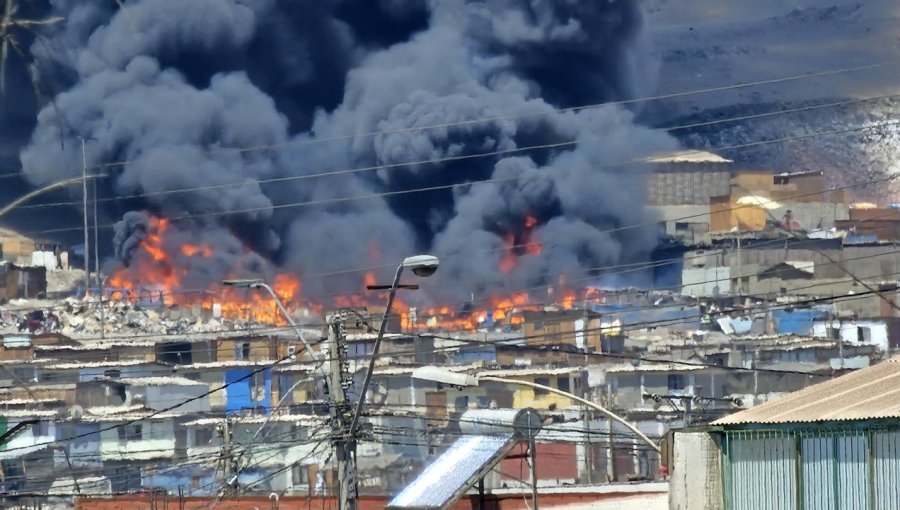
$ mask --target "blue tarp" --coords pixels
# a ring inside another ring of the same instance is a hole
[[[492,363],[496,361],[496,348],[491,345],[485,345],[483,346],[477,346],[461,347],[453,358],[454,363],[462,365],[482,361]]]
[[[772,316],[776,332],[780,334],[785,334],[808,335],[812,328],[814,320],[828,317],[828,311],[817,309],[804,309],[800,310],[772,310]]]
[[[255,371],[252,369],[235,369],[227,371],[225,375],[226,395],[226,412],[228,413],[241,411],[243,409],[259,407],[263,407],[268,410],[271,406],[271,384],[270,371],[266,370],[258,374],[250,375]],[[254,401],[251,389],[251,383],[260,377],[264,377],[264,398],[260,401]]]
[[[181,469],[174,469],[168,465],[160,463],[156,466],[145,469],[145,474],[142,478],[142,485],[146,488],[163,488],[177,496],[179,487],[183,489],[185,494],[194,496],[214,494],[221,487],[221,483],[216,483],[216,473],[214,469],[201,466],[193,466]],[[199,489],[192,489],[197,482],[199,482]]]
[[[653,326],[666,327],[677,329],[695,329],[699,327],[700,321],[700,311],[698,307],[675,307],[668,303],[662,305],[658,308],[653,309],[633,310],[633,306],[615,305],[593,305],[591,310],[602,315],[604,323],[618,318],[624,325],[635,324],[646,324],[651,327]]]

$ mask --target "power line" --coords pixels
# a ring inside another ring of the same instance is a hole
[[[269,369],[282,362],[293,358],[295,355],[289,355],[278,359],[269,365],[251,371],[243,376],[196,396],[187,399],[175,405],[169,406],[159,410],[154,411],[145,416],[136,419],[132,419],[116,425],[103,428],[99,430],[80,434],[74,436],[67,441],[71,441],[113,430],[119,427],[137,423],[168,412],[194,401],[207,397],[212,394],[225,389],[233,385],[252,377],[256,374]],[[5,448],[4,451],[8,452],[30,448],[29,446],[21,447]],[[59,444],[65,442],[60,440],[55,440],[44,444]]]
[[[292,145],[308,145],[338,141],[342,141],[386,135],[450,128],[524,118],[539,117],[619,105],[620,106],[698,95],[763,86],[869,70],[897,65],[897,60],[886,60],[872,64],[796,74],[742,83],[667,93],[622,100],[596,103],[564,108],[551,108],[537,112],[517,113],[479,118],[462,121],[372,131],[360,133],[351,133],[329,137],[298,139],[283,143],[273,144],[264,144],[246,147],[225,147],[209,151],[210,153],[223,152],[242,152],[265,151]],[[882,96],[830,103],[821,107],[838,106],[882,98],[888,98],[893,96]],[[115,167],[133,163],[137,160],[124,160],[97,165],[93,168]],[[15,171],[0,174],[0,179],[25,175],[24,171]],[[809,108],[816,108],[821,106],[814,105],[792,110],[799,111]],[[738,120],[748,120],[756,115],[734,118]],[[707,123],[701,123],[690,127],[698,127]]]
[[[470,181],[466,183],[459,183],[373,193],[361,195],[278,204],[264,207],[256,207],[235,209],[227,211],[217,211],[202,213],[189,213],[167,217],[168,220],[174,221],[195,218],[218,217],[244,213],[261,212],[284,209],[327,205],[379,198],[444,190],[481,184],[516,181],[522,179],[535,178],[518,175],[510,177],[492,178]],[[900,121],[888,121],[856,127],[832,130],[745,143],[710,149],[709,150],[725,151],[743,148],[808,139],[825,136],[855,132],[900,124]],[[650,162],[659,155],[616,164],[595,166],[594,169],[613,168],[624,165]],[[50,229],[31,232],[35,234],[45,234],[67,232],[79,229],[71,227],[67,228]],[[98,228],[114,228],[115,222],[98,226]],[[625,230],[636,227],[631,226],[613,230]]]
[[[381,164],[301,175],[277,177],[264,179],[247,179],[228,183],[171,189],[154,192],[147,192],[100,199],[99,202],[112,202],[189,192],[214,190],[251,185],[269,184],[317,178],[396,169],[401,168],[499,156],[505,156],[538,150],[546,150],[574,146],[581,142],[575,140],[518,147],[500,150],[454,156],[445,156],[415,161]],[[900,95],[883,95],[872,97],[806,106],[763,113],[668,127],[660,130],[671,132],[707,126],[789,114],[883,99],[899,98]],[[673,153],[633,159],[606,165],[600,168],[612,168],[626,165],[652,162],[658,158],[677,155],[679,151]],[[67,201],[22,206],[18,209],[39,208],[76,205],[81,202]]]

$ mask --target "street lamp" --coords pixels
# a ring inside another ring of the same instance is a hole
[[[345,436],[335,441],[336,456],[338,467],[338,494],[340,510],[357,510],[356,455],[356,442],[355,435],[359,425],[359,421],[375,366],[395,297],[398,288],[408,288],[412,286],[401,286],[399,282],[403,271],[408,268],[419,277],[430,277],[439,267],[439,259],[431,255],[418,255],[405,258],[397,269],[391,286],[366,286],[370,289],[389,289],[388,298],[364,380],[358,394],[358,400]],[[338,413],[336,404],[332,409],[336,416],[336,426],[343,428],[344,421],[343,413]],[[345,400],[340,396],[340,404]]]
[[[298,326],[292,318],[276,293],[272,287],[264,281],[260,279],[229,279],[222,282],[225,285],[240,288],[259,289],[260,288],[266,290],[274,300],[279,310],[283,316],[296,333],[313,360],[318,361],[320,360],[313,350]]]
[[[504,378],[481,374],[476,375],[454,372],[440,367],[430,366],[424,366],[413,370],[411,377],[417,379],[459,387],[472,387],[477,386],[483,381],[522,386],[538,389],[563,396],[598,411],[627,428],[658,453],[662,453],[660,447],[633,425],[620,416],[597,404],[573,394],[548,386],[531,382],[509,378]]]
[[[357,404],[348,433],[349,437],[353,438],[357,428],[362,409],[365,403],[367,391],[371,381],[380,347],[398,287],[401,275],[404,269],[410,269],[415,275],[423,278],[433,275],[439,267],[439,258],[432,255],[416,255],[404,259],[397,269],[390,289],[386,306],[382,318],[365,377],[359,395]]]

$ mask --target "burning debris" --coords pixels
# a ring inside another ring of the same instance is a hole
[[[99,338],[102,334],[110,336],[120,336],[158,334],[184,334],[239,330],[244,330],[264,324],[251,318],[225,317],[218,313],[218,306],[207,309],[197,306],[166,306],[155,303],[140,304],[126,300],[104,301],[102,305],[96,298],[88,297],[84,299],[70,298],[36,309],[29,307],[31,303],[23,300],[17,306],[29,306],[28,309],[17,310],[13,308],[4,309],[0,314],[0,333],[26,332],[32,334],[60,333],[67,336]]]

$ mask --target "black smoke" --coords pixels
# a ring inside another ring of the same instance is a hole
[[[45,13],[66,21],[43,28],[31,47],[34,71],[59,90],[37,113],[20,158],[29,183],[38,185],[81,174],[80,137],[86,138],[88,165],[109,175],[101,186],[104,216],[118,220],[114,254],[125,264],[146,228],[146,214],[171,218],[177,238],[206,242],[224,255],[198,261],[190,271],[212,281],[236,271],[262,269],[266,264],[242,263],[248,250],[268,261],[269,270],[286,269],[304,275],[339,274],[304,279],[304,293],[316,295],[358,290],[362,278],[348,268],[389,267],[411,253],[431,251],[442,257],[442,267],[428,287],[435,299],[460,299],[472,292],[491,292],[584,277],[592,268],[645,255],[655,242],[654,228],[619,228],[648,222],[641,205],[643,166],[618,163],[677,147],[672,137],[637,124],[631,111],[615,105],[567,112],[561,108],[626,99],[646,93],[655,80],[639,1],[581,2],[566,0],[380,0],[233,1],[229,0],[141,0],[114,2],[53,0]],[[527,238],[543,245],[540,253],[518,251],[518,265],[505,273],[498,270],[506,236],[521,232],[527,217],[538,219]],[[497,152],[503,153],[442,163],[428,161]],[[401,193],[424,186],[441,188],[426,192]],[[517,152],[520,147],[553,146]],[[348,169],[382,167],[353,173]]]

